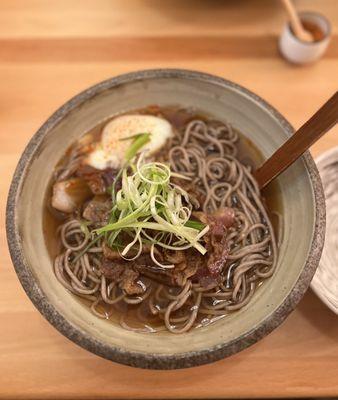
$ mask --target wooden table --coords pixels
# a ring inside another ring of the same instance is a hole
[[[14,272],[5,241],[4,208],[11,176],[19,157],[27,142],[40,125],[57,107],[79,91],[94,83],[120,73],[152,67],[179,67],[205,71],[222,76],[246,86],[269,101],[297,127],[338,88],[338,5],[336,0],[296,1],[300,9],[317,10],[329,17],[333,25],[333,40],[325,58],[315,65],[304,67],[292,67],[278,56],[277,41],[285,16],[278,1],[164,0],[59,0],[54,2],[43,0],[1,0],[0,5],[0,109],[1,209],[0,330],[0,398],[59,398],[200,398],[338,396],[338,318],[331,312],[309,291],[297,309],[283,325],[262,341],[239,354],[208,366],[169,372],[132,369],[96,357],[64,338],[43,319],[27,298]],[[338,143],[337,128],[316,144],[312,150],[315,156]]]

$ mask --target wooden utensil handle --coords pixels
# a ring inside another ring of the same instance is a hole
[[[276,151],[262,166],[255,171],[254,175],[260,188],[262,188],[267,185],[270,181],[281,173],[306,151],[307,149],[332,127],[337,123],[338,111],[338,91],[303,125],[303,126]]]
[[[303,31],[303,27],[299,19],[299,17],[293,4],[290,0],[282,0],[283,3],[289,15],[291,25],[296,36],[300,37],[301,39]]]

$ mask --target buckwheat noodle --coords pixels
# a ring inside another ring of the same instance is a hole
[[[114,314],[120,315],[120,325],[126,329],[138,332],[155,332],[166,330],[175,333],[184,333],[195,327],[205,326],[244,306],[249,303],[259,285],[273,274],[276,267],[277,246],[271,223],[261,199],[259,188],[250,171],[250,167],[243,165],[236,157],[238,135],[229,124],[196,119],[187,124],[185,128],[174,137],[168,145],[166,154],[172,170],[191,178],[187,183],[203,201],[201,207],[204,212],[210,212],[222,207],[232,207],[235,211],[235,226],[228,229],[226,238],[229,249],[229,257],[223,272],[221,283],[214,287],[206,289],[188,279],[183,288],[175,288],[156,283],[148,278],[141,278],[146,290],[142,296],[128,296],[102,274],[100,267],[102,260],[102,244],[100,240],[77,260],[76,256],[88,246],[89,239],[81,228],[80,220],[76,218],[66,221],[59,229],[62,252],[55,258],[54,267],[55,274],[59,282],[72,293],[90,302],[90,308],[97,317],[108,319]],[[129,307],[137,307],[135,326],[129,326],[126,317]],[[69,176],[76,167],[77,153],[69,164],[70,171],[62,169],[62,177]]]

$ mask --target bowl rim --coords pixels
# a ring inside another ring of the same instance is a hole
[[[196,351],[192,351],[176,354],[145,353],[132,351],[113,346],[95,338],[82,329],[65,319],[50,302],[34,277],[25,259],[18,228],[17,201],[30,164],[40,144],[49,131],[55,126],[71,111],[86,101],[104,91],[127,83],[152,79],[172,78],[201,81],[226,88],[234,89],[258,104],[274,117],[280,124],[289,137],[295,131],[290,123],[273,107],[260,97],[244,87],[225,79],[206,73],[182,69],[151,69],[133,72],[117,76],[98,83],[84,90],[72,98],[54,112],[32,137],[21,156],[13,176],[7,200],[6,215],[6,224],[7,240],[12,261],[20,282],[29,298],[42,315],[60,332],[69,339],[89,351],[109,360],[135,367],[154,369],[173,369],[184,368],[201,365],[216,361],[231,355],[244,349],[255,343],[281,324],[287,316],[297,305],[307,290],[318,265],[324,242],[325,226],[325,203],[322,185],[317,168],[309,152],[304,153],[303,159],[310,178],[314,195],[314,203],[316,212],[313,238],[306,263],[296,282],[282,304],[259,324],[240,336],[227,343],[220,343],[212,347]]]

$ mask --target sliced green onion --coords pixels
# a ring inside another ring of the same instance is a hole
[[[206,225],[199,221],[192,220],[188,220],[185,224],[185,226],[196,229],[200,231],[202,231],[206,226]]]
[[[132,139],[137,139],[142,136],[145,135],[147,135],[147,133],[140,133],[132,135],[122,138],[120,138],[119,141],[126,141]]]
[[[90,236],[90,232],[88,228],[88,226],[92,223],[89,221],[80,221],[80,228],[81,230],[84,234],[86,239],[88,239]]]
[[[155,246],[170,250],[179,251],[194,248],[202,254],[206,253],[206,249],[201,242],[201,238],[207,233],[210,227],[191,218],[193,206],[186,191],[176,184],[173,184],[170,180],[172,176],[182,178],[186,177],[171,172],[170,168],[166,164],[158,162],[144,162],[145,154],[142,152],[135,164],[134,159],[137,153],[150,139],[150,134],[138,134],[127,139],[134,139],[126,154],[126,163],[117,176],[121,178],[122,188],[116,193],[113,185],[112,196],[113,206],[108,224],[91,232],[99,238],[103,235],[109,246],[118,249],[121,256],[127,260],[133,260],[140,256],[144,245],[150,245],[150,256],[155,264],[164,269],[174,268],[174,264],[164,265],[155,258]],[[121,236],[125,239],[126,235],[132,239],[126,244],[121,242]],[[137,251],[133,258],[127,258],[128,254],[132,249]]]
[[[131,160],[135,157],[137,153],[143,146],[149,142],[150,142],[150,137],[151,137],[150,133],[145,133],[141,134],[135,135],[134,141],[128,149],[125,154],[126,160],[127,162]]]
[[[181,174],[173,172],[171,172],[171,176],[177,178],[184,180],[188,180],[191,181],[192,179],[191,177]]]

